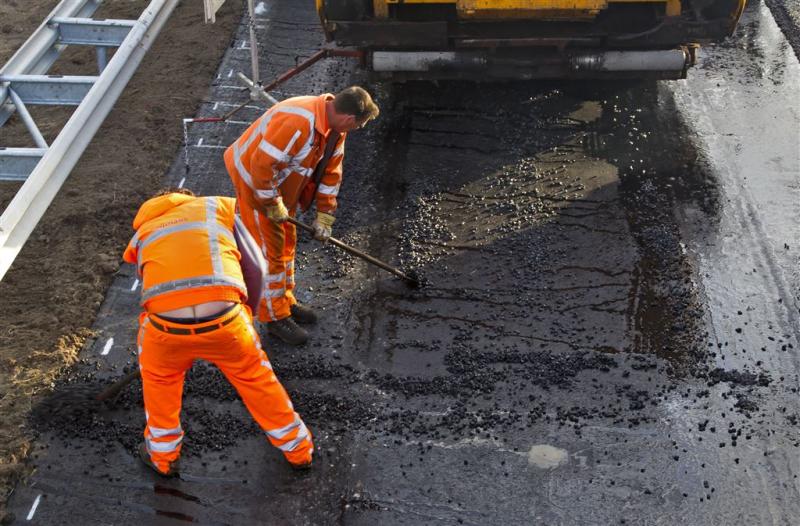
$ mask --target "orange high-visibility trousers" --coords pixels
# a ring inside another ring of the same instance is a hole
[[[240,215],[247,228],[261,248],[267,263],[267,271],[266,282],[263,288],[263,296],[260,302],[258,317],[259,321],[266,322],[276,321],[290,316],[290,307],[298,302],[293,293],[295,286],[295,255],[297,236],[295,226],[288,222],[278,224],[272,221],[249,205],[246,200],[240,199],[238,203]],[[290,215],[294,218],[294,210],[290,210]]]
[[[142,376],[146,419],[145,442],[152,461],[165,474],[169,469],[169,464],[179,458],[183,433],[179,418],[185,373],[196,359],[203,359],[216,365],[236,389],[248,410],[274,446],[281,450],[290,463],[301,464],[311,461],[313,450],[311,433],[294,410],[288,395],[276,377],[255,331],[249,309],[243,305],[237,305],[234,309],[209,322],[189,325],[173,323],[146,313],[141,314],[138,338],[139,364]]]

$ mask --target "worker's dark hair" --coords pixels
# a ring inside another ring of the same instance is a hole
[[[357,86],[353,86],[343,90],[336,95],[333,102],[336,112],[342,114],[353,115],[358,123],[362,124],[377,117],[380,112],[378,107],[374,102],[368,92],[362,88]]]
[[[158,197],[174,193],[182,194],[195,197],[196,195],[194,192],[186,188],[168,187],[158,191],[157,193],[152,196],[152,198]]]

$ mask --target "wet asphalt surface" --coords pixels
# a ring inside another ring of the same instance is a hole
[[[688,81],[669,83],[514,83],[491,85],[453,83],[370,86],[383,110],[379,121],[349,138],[335,236],[422,276],[428,285],[413,291],[389,275],[305,238],[299,245],[298,297],[322,310],[311,344],[296,350],[268,340],[265,346],[278,374],[314,435],[318,453],[312,472],[295,474],[260,434],[229,385],[216,370],[198,363],[187,378],[183,416],[185,436],[182,479],[157,479],[132,454],[144,427],[140,385],[133,385],[111,407],[85,414],[40,415],[31,423],[39,432],[31,481],[17,488],[9,506],[23,523],[39,495],[33,524],[499,524],[800,524],[799,362],[800,334],[800,114],[796,92],[800,79],[799,63],[765,6],[751,4],[734,39],[705,51]],[[66,383],[106,382],[135,365],[136,275],[125,265],[109,292],[96,324],[101,333]],[[229,123],[196,125],[189,130],[187,172],[182,151],[165,178],[205,194],[232,194],[220,155],[261,109],[250,105]],[[271,78],[323,42],[312,6],[279,1],[257,19],[265,78]],[[198,115],[220,114],[244,99],[229,72],[250,69],[242,26]],[[335,90],[364,80],[352,64],[333,60],[282,86],[277,97]]]

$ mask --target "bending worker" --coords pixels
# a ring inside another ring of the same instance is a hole
[[[164,476],[176,474],[183,434],[179,418],[185,373],[197,358],[216,364],[237,390],[245,405],[273,445],[280,449],[294,468],[310,467],[313,450],[311,434],[295,411],[286,392],[276,377],[254,329],[250,307],[244,304],[248,294],[240,258],[247,252],[243,246],[254,242],[235,216],[235,199],[225,197],[195,197],[187,189],[174,192],[164,192],[144,202],[132,223],[137,232],[124,252],[125,261],[136,264],[143,283],[141,304],[144,310],[139,319],[138,356],[142,379],[146,420],[145,439],[139,451],[144,463]],[[260,258],[259,250],[254,246],[250,251]]]
[[[268,266],[264,295],[258,314],[259,320],[267,323],[267,332],[289,344],[300,345],[307,341],[309,334],[294,322],[313,324],[317,318],[313,310],[298,303],[293,293],[296,232],[294,225],[287,222],[289,215],[294,216],[299,205],[306,211],[315,200],[317,212],[313,224],[316,239],[324,241],[330,238],[342,175],[342,164],[346,134],[363,126],[379,115],[379,109],[365,90],[359,87],[350,87],[334,96],[330,94],[290,98],[275,105],[251,125],[238,140],[224,152],[225,164],[234,185],[243,221],[262,249]]]

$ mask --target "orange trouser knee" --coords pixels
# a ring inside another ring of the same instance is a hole
[[[267,263],[268,271],[258,314],[258,319],[263,322],[273,321],[289,317],[291,305],[297,303],[293,293],[295,285],[294,274],[294,265],[296,242],[296,227],[290,223],[276,224],[258,211],[249,206],[248,201],[239,197],[238,204],[242,219],[248,229],[261,248]]]
[[[217,366],[236,389],[247,408],[273,445],[281,450],[290,462],[297,464],[309,461],[313,452],[312,435],[294,409],[288,395],[275,375],[253,327],[251,315],[246,307],[241,306],[217,320],[197,325],[179,325],[154,317],[164,327],[197,328],[214,325],[233,316],[237,317],[231,323],[202,334],[168,334],[153,326],[146,313],[141,316],[138,340],[139,363],[142,375],[145,411],[147,423],[144,433],[146,445],[153,463],[163,472],[168,472],[169,464],[179,457],[183,433],[179,419],[185,373],[196,359],[206,360]]]

